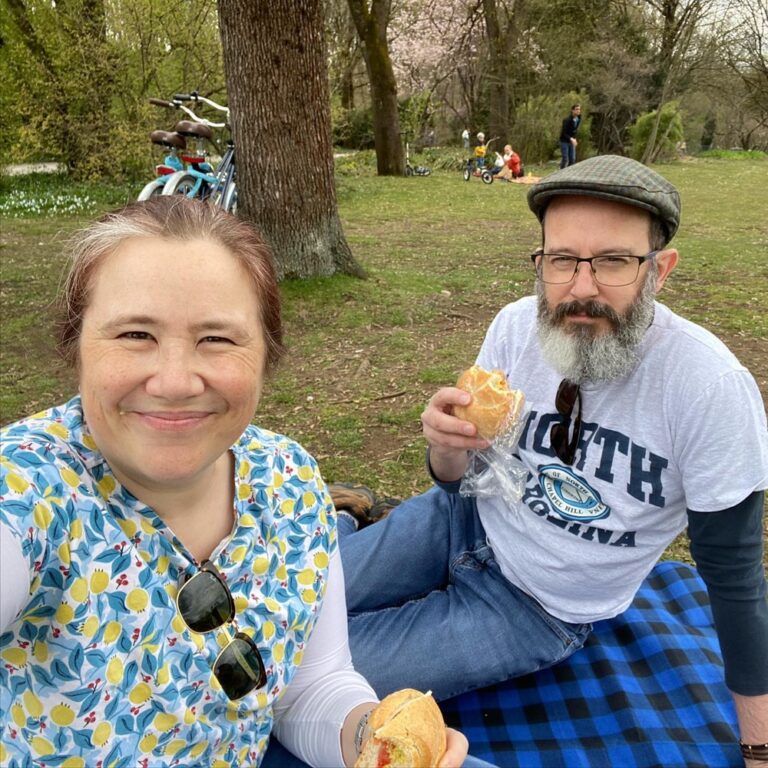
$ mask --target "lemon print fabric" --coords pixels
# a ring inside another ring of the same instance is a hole
[[[184,577],[196,572],[193,558],[157,515],[122,488],[100,455],[83,421],[79,398],[1,430],[0,523],[14,534],[30,567],[31,597],[15,622],[0,637],[0,755],[3,768],[34,764],[68,766],[147,765],[156,768],[184,765],[257,765],[272,728],[272,704],[294,676],[322,604],[330,561],[336,547],[335,517],[315,462],[297,443],[251,425],[233,447],[236,525],[231,536],[217,549],[215,564],[226,580],[235,601],[237,629],[251,637],[261,652],[267,672],[267,684],[237,702],[229,702],[210,671],[225,637],[220,631],[202,635],[189,632],[177,612],[175,596]]]

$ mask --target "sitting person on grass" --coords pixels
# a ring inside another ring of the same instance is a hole
[[[175,196],[154,198],[108,214],[81,232],[75,241],[58,324],[59,352],[77,371],[80,391],[67,402],[2,428],[0,467],[0,756],[1,766],[259,766],[273,733],[291,753],[314,766],[353,766],[371,733],[365,726],[379,699],[353,666],[348,648],[343,575],[333,506],[315,461],[296,441],[251,424],[266,379],[283,353],[279,292],[270,249],[249,223],[207,203]],[[460,766],[468,749],[465,737],[448,728],[444,768]]]
[[[669,245],[679,226],[681,204],[677,188],[654,171],[629,158],[605,154],[557,171],[529,190],[528,204],[541,223],[543,248],[532,254],[536,293],[505,306],[491,324],[476,360],[484,369],[502,369],[511,386],[524,392],[528,408],[516,453],[528,474],[521,498],[465,496],[458,493],[471,452],[489,447],[474,425],[453,415],[455,406],[468,404],[471,395],[450,385],[436,392],[421,416],[433,489],[395,505],[349,487],[330,489],[337,507],[347,592],[350,644],[353,661],[381,696],[408,683],[444,699],[554,665],[583,647],[594,622],[619,615],[629,606],[640,584],[675,537],[687,528],[691,553],[707,587],[725,668],[725,681],[734,699],[745,762],[758,768],[768,757],[768,608],[763,553],[764,492],[768,484],[768,432],[764,404],[754,378],[718,338],[655,300],[678,263],[678,251]]]
[[[509,181],[525,176],[524,168],[520,157],[509,144],[504,147],[503,161],[503,165],[496,175],[496,179],[504,179]]]

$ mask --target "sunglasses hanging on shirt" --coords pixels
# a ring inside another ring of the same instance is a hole
[[[228,631],[233,624],[236,611],[233,597],[226,583],[213,564],[207,560],[200,566],[199,571],[190,577],[181,587],[176,598],[177,607],[182,620],[191,631],[204,634],[226,626]],[[227,645],[222,648],[215,661],[212,670],[224,692],[231,700],[239,699],[256,689],[264,686],[267,678],[261,654],[253,640],[242,632],[236,632],[233,637],[230,633]]]
[[[552,426],[550,433],[550,441],[553,449],[560,460],[567,465],[573,465],[581,433],[582,422],[581,417],[581,399],[580,386],[564,378],[557,389],[555,404],[561,420]]]

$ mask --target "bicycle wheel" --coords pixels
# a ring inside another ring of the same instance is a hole
[[[181,194],[190,197],[202,197],[203,187],[201,180],[189,172],[181,171],[170,176],[164,187],[162,194],[167,195]]]
[[[237,213],[237,191],[235,183],[233,182],[227,186],[223,196],[221,206],[224,210],[236,215]]]
[[[472,171],[469,167],[465,167],[464,171],[463,172],[463,177],[465,181],[469,181],[472,175]]]
[[[137,198],[138,201],[143,201],[148,200],[153,197],[162,195],[165,184],[165,178],[154,180],[145,185],[139,194]]]
[[[494,178],[493,174],[490,171],[486,170],[482,172],[481,177],[482,181],[487,184],[491,184],[493,182]]]

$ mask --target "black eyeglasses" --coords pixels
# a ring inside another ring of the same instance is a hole
[[[550,442],[558,458],[566,464],[571,466],[574,462],[582,427],[581,412],[581,397],[579,385],[564,379],[560,384],[557,390],[555,404],[558,412],[562,418],[559,422],[553,425],[550,431]],[[575,406],[577,406],[575,418],[573,415]],[[571,432],[571,422],[573,423]]]
[[[236,612],[234,600],[227,585],[211,561],[204,561],[198,572],[191,576],[180,588],[176,598],[177,608],[182,619],[189,629],[198,633],[207,633],[232,623]],[[215,661],[212,670],[223,690],[230,700],[237,700],[266,683],[266,673],[261,655],[254,641],[243,632],[236,632],[235,637],[229,636],[227,645],[222,648]]]
[[[633,284],[637,279],[641,264],[654,258],[660,251],[652,251],[642,256],[626,254],[614,254],[585,258],[576,257],[568,254],[552,253],[544,253],[540,249],[530,256],[536,266],[537,276],[542,282],[550,284],[563,284],[571,282],[575,276],[580,263],[585,262],[589,264],[595,281],[600,285],[618,287]]]

